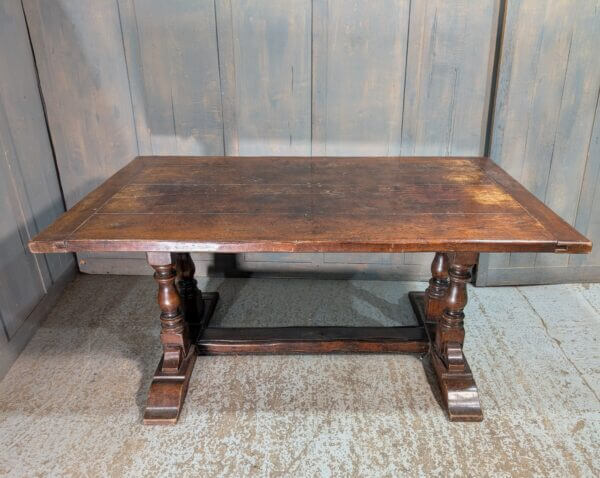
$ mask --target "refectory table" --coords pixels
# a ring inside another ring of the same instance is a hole
[[[32,253],[123,251],[144,251],[156,274],[163,354],[151,384],[144,416],[145,423],[176,423],[183,404],[197,354],[377,352],[429,354],[449,419],[474,422],[482,419],[477,387],[463,352],[464,332],[463,323],[468,283],[480,252],[520,252],[587,253],[592,243],[560,218],[488,158],[476,157],[138,157],[97,188],[29,243]],[[405,327],[326,327],[212,328],[207,326],[219,295],[197,289],[190,252],[238,253],[249,252],[435,252],[428,290],[409,294],[418,325]]]

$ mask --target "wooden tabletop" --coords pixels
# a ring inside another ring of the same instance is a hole
[[[487,158],[405,157],[138,157],[86,197],[30,242],[31,252],[106,251],[240,252],[394,252],[413,251],[540,252],[582,253],[591,251],[591,242],[566,223]]]

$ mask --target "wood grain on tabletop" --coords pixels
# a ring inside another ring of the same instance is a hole
[[[33,252],[101,251],[314,252],[484,251],[489,252],[589,252],[591,243],[529,193],[501,169],[486,158],[453,158],[373,157],[351,158],[315,157],[154,157],[138,157],[94,191],[30,243]]]

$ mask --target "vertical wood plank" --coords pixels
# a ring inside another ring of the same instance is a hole
[[[49,2],[38,0],[24,0],[23,4],[28,20],[50,127],[67,207],[71,207],[83,196],[132,159],[138,153],[117,3],[113,0],[87,0],[75,2],[64,0]]]
[[[581,224],[587,214],[577,210],[591,137],[600,80],[600,66],[595,59],[595,46],[600,42],[600,24],[597,1],[582,1],[575,6],[572,2],[521,2],[508,0],[491,146],[491,157],[572,225],[578,217]],[[569,257],[565,255],[531,254],[512,254],[490,259],[490,270],[506,271],[511,268],[540,268],[540,274],[547,274],[545,267],[568,267]],[[589,185],[584,196],[591,200]],[[579,263],[580,259],[575,259],[572,264]],[[494,273],[489,274],[492,283]]]
[[[9,341],[31,311],[44,295],[46,290],[36,261],[26,248],[28,237],[26,226],[15,191],[11,183],[11,174],[4,154],[5,146],[2,136],[0,138],[0,146],[3,157],[0,157],[0,244],[2,251],[0,255],[0,310],[2,317],[2,326]]]
[[[276,2],[265,0],[216,0],[217,31],[225,150],[228,155],[311,155],[311,2],[307,0],[288,0]],[[275,261],[287,262],[286,254],[245,255],[239,258],[240,267],[255,268],[259,263],[271,264]],[[322,254],[312,254],[302,260],[318,264],[322,262]],[[289,269],[296,269],[298,265],[290,264]]]
[[[316,68],[313,72],[313,85],[317,95],[313,104],[313,153],[329,155],[399,155],[401,147],[401,124],[404,95],[405,69],[410,2],[406,0],[389,0],[378,2],[331,0],[316,0],[313,15],[313,61]]]
[[[407,63],[407,75],[402,132],[402,155],[478,155],[483,153],[488,107],[498,10],[497,2],[491,0],[476,2],[464,1],[450,2],[440,1],[412,2]]]
[[[240,155],[238,133],[236,123],[236,64],[232,61],[235,57],[233,35],[233,17],[231,0],[215,1],[215,10],[217,41],[217,52],[219,60],[219,70],[220,90],[222,110],[222,118],[224,153],[225,155],[236,156]]]
[[[159,0],[120,0],[119,5],[138,141],[145,151],[155,154],[223,155],[223,136],[215,16],[213,0],[194,1],[188,0],[177,0],[166,2]]]
[[[84,0],[80,1],[58,0],[50,2],[39,0],[24,0],[23,5],[28,21],[50,128],[66,204],[68,208],[130,161],[138,154],[135,126],[117,0]],[[90,255],[78,254],[81,261]]]
[[[27,251],[27,243],[33,234],[34,223],[30,207],[23,192],[17,158],[17,152],[13,143],[10,124],[4,109],[4,94],[0,98],[0,248],[2,252],[0,256],[0,310],[2,317],[2,326],[9,341],[31,311],[44,295],[51,281],[45,261],[40,257],[36,257]],[[3,16],[3,23],[9,16]],[[5,13],[0,7],[0,14]]]
[[[510,79],[512,85],[522,85],[526,87],[525,92],[517,86],[508,91],[510,103],[517,101],[521,103],[521,113],[509,127],[518,128],[513,134],[518,134],[521,138],[522,149],[515,151],[514,161],[521,157],[517,179],[537,197],[543,200],[553,153],[563,82],[566,70],[566,60],[570,50],[570,37],[568,27],[573,15],[570,11],[560,12],[558,6],[541,2],[536,6],[531,3],[509,2],[507,21],[515,21],[515,42],[514,57],[508,60],[513,64]],[[510,267],[535,267],[536,254],[511,254],[509,263]],[[540,29],[534,37],[529,30],[532,22]],[[525,36],[527,43],[519,44],[521,35]],[[554,54],[558,56],[558,62],[553,61]]]
[[[595,265],[600,267],[600,98],[597,98],[594,120],[594,124],[588,147],[586,158],[586,166],[579,199],[575,227],[593,240],[594,244],[591,254],[587,255],[570,255],[569,266],[579,267]]]
[[[533,94],[533,83],[527,80],[535,75],[536,67],[536,56],[539,52],[539,42],[543,25],[542,21],[535,21],[530,24],[518,21],[521,7],[526,8],[527,14],[536,18],[543,18],[545,10],[544,2],[533,2],[523,5],[519,5],[507,1],[503,40],[498,75],[496,102],[494,112],[492,138],[490,153],[492,159],[502,165],[505,170],[515,178],[520,179],[526,144],[522,121],[527,117],[530,102],[515,100],[513,83],[519,85],[523,95],[527,97]],[[535,254],[499,254],[490,256],[489,269],[509,268],[512,260],[514,266],[534,264]],[[520,55],[519,50],[525,50],[533,55],[530,62],[513,62],[513,56]]]
[[[228,149],[243,155],[281,154],[286,155],[310,155],[311,77],[311,4],[309,0],[290,0],[275,2],[264,0],[242,0],[233,2],[217,0],[218,34],[221,75],[222,96],[233,102],[234,108],[223,108],[226,144],[234,137],[238,144]],[[226,70],[226,65],[234,65],[232,70]]]
[[[388,0],[374,3],[361,0],[346,1],[340,0],[314,0],[313,4],[312,25],[313,42],[312,49],[312,154],[336,156],[385,155],[399,155],[401,146],[401,125],[404,94],[406,54],[409,23],[409,0]],[[361,264],[354,267],[365,267],[369,264],[403,264],[403,254],[370,255],[366,254],[325,254],[323,258],[324,264]]]
[[[565,69],[549,175],[544,195],[544,202],[567,222],[575,224],[578,206],[593,128],[600,87],[600,63],[597,50],[600,43],[600,1],[586,1],[579,4],[576,9],[571,5],[570,10],[576,13],[576,17],[567,29],[569,33],[569,48],[565,62]],[[536,266],[568,266],[569,256],[562,255],[537,254]]]
[[[45,228],[64,211],[64,207],[45,121],[41,99],[39,93],[33,55],[30,47],[27,29],[20,0],[8,0],[0,5],[0,52],[2,59],[2,66],[0,72],[0,120],[5,147],[5,152],[13,185],[21,203],[27,230],[33,235]],[[47,255],[35,258],[46,287],[74,263],[71,255]]]
[[[499,7],[497,2],[492,0],[477,2],[462,1],[449,2],[441,1],[412,2],[410,10],[410,26],[407,55],[401,151],[402,155],[482,155],[484,146]],[[420,264],[425,267],[429,265],[433,256],[429,254],[405,253],[404,264]]]

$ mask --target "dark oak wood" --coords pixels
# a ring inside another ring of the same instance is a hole
[[[139,157],[98,188],[30,242],[32,252],[103,251],[232,252],[394,252],[414,251],[537,252],[590,252],[591,243],[542,204],[498,167],[485,158],[399,158],[379,157],[357,158],[305,157]]]
[[[203,295],[197,288],[194,276],[194,266],[189,254],[173,254],[161,252],[149,252],[147,256],[149,264],[155,269],[155,279],[158,284],[158,301],[161,312],[161,342],[163,346],[163,353],[149,390],[147,404],[144,413],[144,424],[173,424],[177,422],[184,401],[196,358],[196,354],[194,342],[214,311],[219,295],[215,293]],[[180,295],[180,290],[183,295],[183,301]],[[178,283],[176,288],[176,278]]]
[[[382,353],[386,352],[405,353],[425,353],[430,348],[424,325],[411,327],[291,327],[269,328],[206,328],[200,338],[196,341],[198,353],[211,355],[232,354],[276,354],[352,353],[361,352]]]
[[[425,322],[429,337],[432,346],[429,350],[428,356],[436,377],[438,389],[445,409],[451,421],[481,421],[483,417],[477,386],[467,360],[463,356],[464,362],[464,370],[460,372],[450,372],[443,362],[435,352],[433,345],[435,341],[437,326],[435,322]],[[426,321],[425,304],[425,292],[409,292],[410,301],[416,316],[422,320]]]
[[[156,274],[163,354],[150,387],[143,422],[157,424],[176,423],[182,408],[197,354],[389,352],[428,353],[442,400],[451,421],[477,421],[483,419],[475,379],[463,352],[465,333],[463,325],[468,283],[479,252],[537,252],[582,253],[591,251],[591,243],[487,158],[400,158],[380,157],[358,158],[296,157],[139,157],[104,183],[29,243],[32,252],[145,251]],[[409,293],[419,326],[382,328],[310,327],[220,329],[207,327],[219,294],[199,292],[190,252],[376,252],[433,251],[432,277],[425,293]]]
[[[182,308],[185,320],[190,328],[195,327],[197,334],[204,324],[198,322],[198,318],[204,318],[204,302],[201,291],[197,288],[197,282],[194,277],[195,271],[195,265],[189,253],[172,253],[172,261],[175,265],[177,278],[176,282],[178,291],[182,302]]]
[[[432,262],[431,267],[432,277],[429,282],[429,286],[426,291],[424,297],[425,321],[432,322],[438,322],[445,308],[445,299],[448,287],[448,255],[445,253],[437,252]]]

